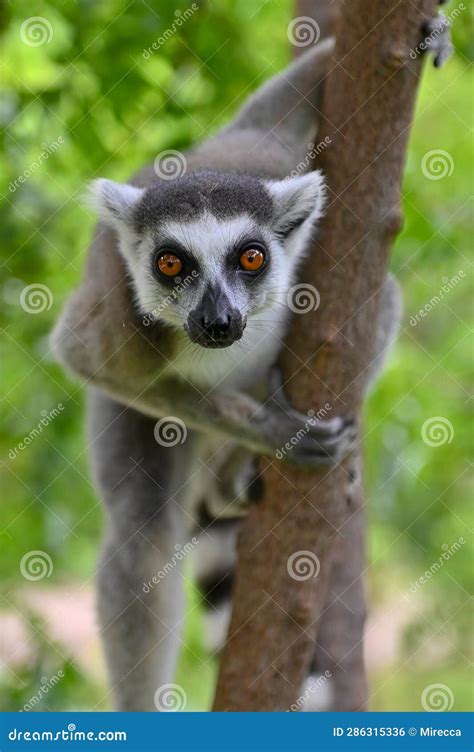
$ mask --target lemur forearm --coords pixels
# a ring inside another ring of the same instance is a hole
[[[259,410],[265,410],[258,403],[246,395],[236,392],[204,395],[190,384],[181,382],[178,387],[176,380],[164,379],[143,389],[139,394],[126,384],[94,379],[95,385],[123,404],[157,419],[168,416],[175,416],[183,420],[188,428],[221,434],[255,452],[264,454],[270,452],[271,448],[257,428],[260,423],[258,416]]]
[[[101,390],[124,405],[129,406],[154,418],[176,415],[192,429],[217,431],[257,452],[263,452],[269,449],[262,442],[251,423],[252,416],[258,412],[259,404],[245,395],[235,392],[224,394],[204,393],[185,380],[177,383],[176,378],[160,378],[159,374],[152,375],[150,364],[153,351],[149,342],[135,332],[126,340],[118,328],[119,346],[112,336],[103,335],[100,348],[89,339],[90,328],[81,326],[81,320],[71,305],[54,331],[52,337],[52,346],[56,356],[71,373],[88,385]],[[131,368],[131,360],[141,365],[137,372]]]
[[[58,326],[53,335],[53,344],[56,354],[65,366],[88,385],[101,390],[118,402],[157,419],[176,416],[189,428],[205,432],[215,432],[255,453],[270,455],[296,437],[299,444],[285,460],[291,463],[304,466],[337,461],[346,453],[354,441],[355,431],[351,423],[339,418],[323,421],[313,421],[295,412],[289,404],[284,404],[281,398],[278,403],[271,399],[263,404],[243,393],[235,390],[222,391],[216,390],[204,392],[185,380],[177,382],[176,377],[150,376],[150,369],[143,369],[148,375],[134,373],[122,367],[126,360],[120,361],[121,348],[114,351],[111,340],[103,339],[109,349],[98,351],[86,338],[88,330],[81,330],[82,337],[64,323]],[[138,335],[127,343],[137,360],[147,362],[147,343]]]

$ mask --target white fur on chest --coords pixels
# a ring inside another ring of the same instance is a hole
[[[242,339],[227,348],[217,349],[206,349],[196,345],[185,344],[180,352],[166,370],[168,374],[170,370],[199,387],[210,390],[216,388],[220,390],[231,389],[243,389],[254,386],[265,379],[269,369],[275,362],[282,345],[287,313],[267,312],[250,317]]]

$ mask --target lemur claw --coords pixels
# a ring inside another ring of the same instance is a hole
[[[434,66],[438,68],[442,66],[451,55],[453,51],[453,47],[450,36],[449,21],[443,13],[439,13],[435,16],[425,21],[422,27],[422,32],[426,35],[424,41],[424,51],[428,53],[433,53],[434,57]]]
[[[283,391],[281,373],[277,365],[271,368],[270,377],[271,401],[281,412],[278,422],[290,441],[291,447],[285,457],[286,461],[296,465],[311,467],[323,464],[332,464],[340,462],[355,445],[357,437],[357,428],[355,420],[349,416],[338,416],[328,419],[315,418],[314,413],[310,412],[306,415],[295,410]],[[274,440],[279,432],[275,426]]]

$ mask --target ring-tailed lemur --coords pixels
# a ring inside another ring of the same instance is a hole
[[[89,437],[94,476],[108,512],[108,527],[98,574],[98,612],[111,685],[118,710],[156,710],[155,692],[172,680],[184,614],[183,557],[176,550],[191,540],[196,575],[213,620],[220,624],[220,638],[206,628],[210,649],[217,649],[225,635],[239,516],[248,501],[262,493],[253,460],[256,453],[272,454],[297,434],[299,438],[285,460],[309,466],[343,458],[353,444],[356,432],[350,418],[310,421],[268,390],[268,373],[280,350],[289,311],[285,300],[311,229],[323,210],[325,181],[318,171],[286,179],[305,156],[305,146],[313,131],[320,104],[321,85],[333,47],[332,39],[321,43],[255,93],[228,127],[186,154],[187,173],[171,181],[157,175],[151,166],[127,186],[100,179],[94,184],[93,195],[101,220],[92,244],[83,284],[69,301],[53,333],[52,344],[61,363],[89,384]],[[398,294],[390,279],[386,284],[374,357],[378,362],[394,337],[399,317]],[[166,437],[165,418],[175,422],[182,436]]]

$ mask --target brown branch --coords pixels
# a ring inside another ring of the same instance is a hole
[[[330,692],[325,692],[326,700],[322,709],[336,711],[349,711],[366,708],[368,691],[363,651],[363,637],[366,613],[366,598],[363,577],[365,566],[365,520],[362,488],[358,482],[353,484],[347,500],[350,516],[344,527],[344,533],[334,540],[335,551],[328,582],[325,606],[318,621],[317,640],[310,669],[311,676],[330,676]],[[321,40],[337,34],[341,13],[341,0],[296,0],[296,15],[311,17],[317,22]],[[361,476],[361,457],[354,457],[352,473],[358,480]],[[295,55],[304,52],[305,47],[295,47]]]
[[[332,143],[319,160],[330,185],[329,208],[316,242],[316,248],[305,268],[305,280],[318,288],[322,305],[312,314],[296,316],[281,359],[289,396],[299,410],[317,409],[329,401],[333,413],[359,413],[364,390],[366,369],[371,359],[380,290],[386,276],[390,247],[401,225],[400,186],[421,61],[411,61],[408,52],[418,44],[422,20],[435,14],[436,0],[377,0],[352,0],[342,6],[341,29],[332,70],[327,81],[323,123],[318,141],[329,135]],[[249,514],[239,539],[239,560],[229,638],[223,654],[214,710],[284,710],[296,702],[315,651],[316,626],[324,609],[332,562],[346,539],[352,513],[347,503],[347,480],[353,458],[348,458],[341,467],[308,474],[267,460],[265,499]],[[320,560],[319,576],[297,581],[288,576],[288,562],[296,551],[309,551]]]

